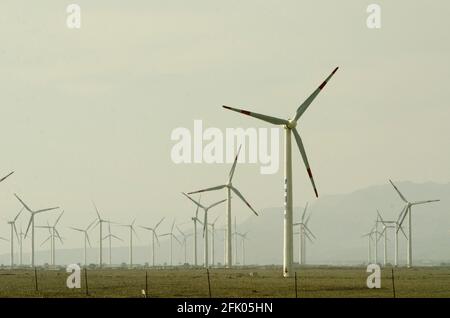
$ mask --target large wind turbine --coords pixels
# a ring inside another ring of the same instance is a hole
[[[398,218],[399,227],[401,227],[404,220],[408,214],[408,238],[407,261],[407,266],[408,268],[412,267],[412,223],[411,210],[412,206],[430,203],[435,202],[441,201],[438,199],[412,202],[408,201],[391,180],[389,180],[392,185],[400,197],[405,203],[404,207]],[[400,230],[397,228],[397,232]]]
[[[187,194],[185,193],[181,193],[184,195],[189,199],[195,204],[204,210],[203,230],[204,242],[204,264],[205,268],[209,268],[208,251],[208,232],[207,228],[208,224],[208,213],[210,209],[228,200],[226,199],[222,200],[212,204],[208,206],[203,206],[203,205],[192,198]]]
[[[24,208],[22,208],[19,213],[15,216],[13,220],[7,222],[10,226],[10,251],[11,255],[10,258],[11,264],[11,268],[15,267],[14,266],[14,232],[20,245],[20,240],[19,235],[17,231],[16,224],[16,222],[18,218],[22,212]]]
[[[316,239],[316,238],[312,232],[308,227],[308,223],[311,217],[312,213],[310,213],[306,219],[305,221],[305,219],[308,206],[308,202],[304,209],[300,222],[292,224],[295,226],[299,226],[299,265],[305,265],[306,263],[306,238],[311,242],[312,242],[312,238]]]
[[[34,220],[36,215],[44,212],[54,210],[59,208],[60,207],[55,207],[38,210],[35,211],[30,209],[21,199],[17,194],[14,194],[15,196],[27,211],[31,214],[29,223],[28,224],[27,229],[25,233],[25,237],[26,237],[31,225],[31,266],[34,267],[35,265],[35,254],[34,256],[35,248],[35,229]]]
[[[293,256],[293,201],[292,178],[292,164],[291,141],[291,135],[293,133],[305,165],[316,196],[318,198],[318,194],[302,140],[296,128],[298,120],[336,72],[338,68],[337,66],[330,75],[325,80],[299,107],[293,119],[282,119],[231,107],[223,105],[224,108],[244,114],[270,123],[275,125],[279,125],[283,126],[285,130],[284,167],[284,179],[285,197],[284,204],[285,208],[284,219],[284,240],[283,263],[283,276],[288,277],[292,274]]]
[[[56,228],[56,226],[64,213],[64,211],[62,211],[62,212],[57,219],[53,225],[51,227],[47,221],[47,226],[36,226],[36,228],[47,228],[49,231],[49,237],[40,245],[43,245],[46,241],[50,240],[51,244],[51,250],[50,248],[51,256],[51,265],[54,266],[56,265],[55,256],[56,245],[55,244],[55,237],[59,237],[58,238],[63,245],[63,241],[59,233]]]
[[[182,244],[178,239],[173,233],[173,231],[175,224],[175,219],[172,224],[170,232],[160,235],[161,237],[164,236],[169,236],[170,238],[170,266],[173,266],[173,237],[181,246]]]
[[[91,243],[88,234],[89,229],[93,226],[96,221],[95,219],[92,223],[91,223],[84,229],[73,227],[69,227],[70,229],[83,233],[84,243],[84,264],[86,268],[88,266],[87,257],[87,245],[88,243],[90,248],[91,247]]]
[[[241,146],[240,146],[236,155],[232,166],[228,176],[227,183],[225,184],[200,190],[187,193],[189,194],[226,189],[228,202],[226,210],[226,242],[225,240],[226,248],[226,267],[231,268],[232,266],[232,228],[231,221],[232,223],[231,208],[231,191],[233,191],[249,208],[255,215],[259,215],[257,213],[243,196],[239,190],[233,186],[232,181],[234,174],[238,158],[240,152]]]
[[[129,228],[130,233],[129,234],[129,245],[130,243],[129,250],[129,267],[132,268],[133,266],[133,232],[139,239],[139,237],[136,231],[135,230],[134,226],[136,219],[134,219],[131,224],[129,224],[121,225],[121,226]]]
[[[159,247],[159,241],[158,236],[156,232],[156,230],[165,218],[163,217],[153,228],[149,227],[139,226],[144,229],[152,232],[152,265],[154,268],[155,264],[155,238]]]

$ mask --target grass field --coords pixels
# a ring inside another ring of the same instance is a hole
[[[393,294],[391,268],[382,269],[382,289],[367,289],[366,280],[369,274],[361,267],[305,267],[297,269],[297,292],[299,298],[312,297],[377,297],[392,298]],[[244,269],[210,269],[211,297],[295,297],[295,279],[280,277],[281,268],[248,267]],[[86,297],[85,290],[84,272],[81,276],[82,284],[80,289],[70,289],[66,287],[66,280],[69,274],[62,270],[38,270],[38,291],[35,290],[35,281],[34,270],[14,270],[2,269],[0,273],[0,297]],[[209,297],[207,273],[204,269],[189,269],[175,268],[173,269],[148,269],[148,297]],[[450,267],[430,267],[429,268],[395,269],[395,288],[397,297],[450,297]],[[105,269],[101,270],[88,270],[89,297],[143,297],[141,292],[145,287],[146,270],[137,270],[118,269],[112,270]]]

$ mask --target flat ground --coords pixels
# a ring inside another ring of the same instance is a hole
[[[297,269],[297,288],[298,297],[393,297],[393,291],[391,275],[391,268],[382,269],[381,289],[367,289],[366,280],[369,274],[364,267],[305,267]],[[281,278],[281,267],[248,267],[244,269],[210,269],[211,297],[295,297],[295,278]],[[23,269],[19,270],[0,269],[0,297],[86,297],[85,290],[84,271],[81,276],[82,280],[81,289],[67,289],[66,280],[69,274],[62,270],[37,270],[38,291],[35,290],[35,280],[34,271]],[[207,273],[204,269],[191,269],[176,268],[172,269],[148,269],[148,297],[209,297]],[[394,270],[396,297],[450,297],[450,267],[430,267],[409,269],[399,268]],[[142,297],[142,291],[145,287],[146,269],[105,269],[101,270],[87,270],[89,297]]]

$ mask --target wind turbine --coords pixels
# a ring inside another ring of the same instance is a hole
[[[371,243],[373,239],[372,236],[374,232],[374,229],[371,230],[371,231],[361,236],[362,237],[367,237],[368,239],[368,264],[371,264],[372,262],[372,258]]]
[[[182,235],[183,239],[182,244],[184,247],[184,264],[188,264],[187,259],[187,238],[193,234],[185,234],[177,225],[176,227],[177,229],[180,234]]]
[[[89,229],[93,226],[96,221],[95,219],[92,223],[91,223],[84,229],[73,227],[69,227],[70,229],[83,233],[84,243],[84,264],[86,268],[88,266],[87,257],[87,245],[88,243],[90,248],[91,247],[91,243],[88,234]]]
[[[195,216],[191,217],[192,222],[193,220],[194,226],[194,232],[193,236],[194,236],[193,252],[194,266],[197,266],[198,264],[197,251],[197,222],[201,223],[202,224],[198,217],[199,206],[197,205],[196,204],[196,209]],[[201,200],[201,196],[200,194],[198,201],[200,204]]]
[[[119,237],[111,233],[111,223],[114,223],[110,221],[103,221],[108,223],[108,236],[107,234],[104,238],[103,236],[103,240],[108,239],[109,245],[109,255],[108,253],[109,261],[109,265],[111,268],[112,264],[112,241],[113,237],[115,239],[123,242],[123,240]]]
[[[173,231],[175,224],[175,219],[172,224],[170,232],[160,235],[160,237],[165,236],[169,236],[170,238],[170,266],[173,266],[173,237],[181,246],[182,244],[174,234],[173,235]]]
[[[275,125],[279,125],[283,126],[285,130],[284,167],[284,184],[285,196],[284,204],[285,208],[284,219],[284,240],[283,263],[283,276],[288,277],[292,274],[293,256],[293,201],[292,178],[292,166],[291,135],[293,133],[305,165],[316,196],[318,198],[318,194],[306,153],[302,140],[296,128],[298,120],[336,72],[338,68],[337,66],[333,71],[317,89],[299,106],[293,119],[282,119],[231,107],[227,106],[222,106],[226,109],[241,113],[264,121]]]
[[[155,238],[159,247],[159,241],[158,236],[156,232],[156,230],[165,218],[163,217],[153,228],[149,227],[139,226],[142,228],[146,230],[148,230],[152,232],[152,265],[154,268],[155,264]]]
[[[209,223],[209,225],[211,228],[211,265],[214,266],[215,264],[215,224],[219,218],[221,216],[217,216],[215,220],[211,223]]]
[[[305,206],[301,219],[301,222],[296,223],[292,224],[295,226],[299,226],[299,265],[305,265],[306,263],[306,237],[312,244],[312,238],[316,239],[315,235],[312,232],[308,227],[308,223],[311,217],[312,213],[309,214],[305,221],[306,214],[308,206],[308,202]]]
[[[237,226],[236,217],[235,215],[234,222],[234,232],[231,234],[234,236],[235,242],[234,247],[235,245],[235,264],[238,265],[238,237]]]
[[[241,240],[242,256],[242,266],[245,266],[245,240],[248,240],[247,236],[248,232],[247,232],[243,234],[241,233],[235,233],[240,236],[241,236]]]
[[[440,201],[439,199],[433,200],[429,200],[412,202],[408,201],[391,180],[389,180],[392,185],[400,197],[405,203],[404,207],[398,218],[399,227],[401,227],[406,216],[408,216],[408,238],[407,261],[407,266],[408,268],[412,267],[412,223],[411,210],[412,206],[425,204]],[[397,228],[397,232],[400,230]]]
[[[99,225],[99,267],[102,268],[103,264],[103,243],[102,245],[103,237],[103,223],[108,223],[109,221],[105,219],[102,219],[95,203],[96,202],[92,202],[96,212],[97,216],[97,222],[95,225],[95,226]]]
[[[380,239],[383,235],[384,241],[384,255],[383,262],[385,267],[387,264],[387,233],[388,229],[392,228],[396,230],[394,232],[395,237],[394,242],[394,266],[398,266],[398,233],[397,228],[398,230],[399,228],[407,240],[408,238],[402,227],[401,227],[397,221],[389,220],[384,220],[379,211],[377,209],[378,216],[380,220],[380,221],[383,225],[383,229],[381,233],[380,234]]]
[[[49,231],[49,237],[40,245],[42,246],[46,241],[50,240],[51,244],[51,250],[50,248],[51,256],[51,265],[54,266],[56,265],[55,258],[55,252],[56,248],[55,241],[55,237],[59,237],[58,238],[63,245],[63,241],[59,233],[56,228],[56,226],[64,213],[64,211],[62,211],[62,212],[57,219],[53,225],[51,227],[47,221],[47,226],[36,226],[36,228],[47,228]]]
[[[183,192],[182,194],[186,196],[189,199],[195,204],[204,210],[203,230],[204,242],[204,264],[205,268],[209,268],[208,259],[208,233],[207,229],[208,223],[208,213],[210,209],[228,200],[224,199],[208,206],[203,206],[203,205],[192,198],[187,194]]]
[[[139,239],[139,237],[136,231],[135,230],[134,226],[136,219],[134,219],[131,224],[127,224],[121,225],[121,226],[129,228],[130,233],[129,244],[130,242],[129,251],[129,268],[132,268],[133,266],[133,232]]]
[[[19,266],[22,266],[23,264],[23,242],[25,235],[23,232],[22,226],[20,226],[19,241]]]
[[[14,194],[15,196],[27,211],[31,214],[29,223],[28,224],[27,229],[25,233],[26,238],[31,225],[31,266],[34,267],[35,265],[35,254],[34,256],[35,248],[35,229],[34,220],[36,215],[44,212],[54,210],[59,208],[60,207],[55,207],[38,210],[31,210],[17,194]]]
[[[225,184],[200,190],[187,193],[190,194],[211,191],[226,189],[228,202],[226,210],[226,242],[225,240],[226,248],[226,266],[231,269],[232,266],[232,233],[231,224],[232,220],[231,211],[231,191],[233,191],[248,207],[254,214],[258,216],[258,214],[243,196],[239,190],[233,186],[232,181],[234,174],[238,158],[242,146],[240,146],[236,155],[232,166],[228,176],[227,183]]]
[[[20,243],[20,239],[18,234],[16,226],[16,222],[18,218],[22,212],[24,208],[22,208],[19,213],[15,216],[13,220],[7,222],[10,226],[10,244],[11,254],[10,258],[11,264],[11,268],[15,267],[14,266],[14,234],[15,232],[18,242],[19,243]]]

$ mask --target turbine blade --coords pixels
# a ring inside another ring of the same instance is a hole
[[[258,215],[258,214],[240,192],[238,189],[232,186],[231,189],[252,211],[257,217]]]
[[[424,201],[418,201],[411,204],[412,205],[419,205],[429,203],[435,202],[439,202],[441,200],[426,200]]]
[[[183,192],[181,193],[184,195],[193,202],[199,207],[202,207],[200,208],[205,209],[205,207],[198,202],[196,201],[187,194]]]
[[[64,243],[57,229],[54,229],[55,232],[57,236],[61,243],[61,244],[65,244]]]
[[[396,191],[398,193],[400,197],[405,203],[409,203],[405,197],[403,195],[392,181],[393,180],[389,180],[392,185]]]
[[[175,224],[175,218],[172,224],[170,233],[173,233],[173,231]]]
[[[4,240],[3,241],[9,242],[9,240],[5,238],[1,237],[0,236],[0,240]]]
[[[162,223],[165,218],[164,216],[155,226],[154,229],[155,231],[161,223]]]
[[[318,193],[311,170],[307,157],[305,149],[301,138],[297,130],[296,129],[292,129],[296,141],[298,146],[305,165],[312,185],[315,193],[316,197],[318,197]]]
[[[45,212],[57,209],[59,209],[59,207],[51,207],[53,208],[48,208],[39,210],[35,212],[36,214]]]
[[[185,234],[177,225],[176,227],[179,233],[183,236],[185,236]]]
[[[316,238],[316,237],[309,228],[305,225],[306,226],[304,226],[306,230],[305,234],[307,231],[315,240]]]
[[[16,226],[15,222],[14,224],[13,222],[13,229],[16,235],[16,237],[18,241],[19,243],[20,241],[20,240]]]
[[[183,245],[176,236],[172,234],[172,235],[177,242],[181,245]]]
[[[399,224],[400,228],[407,214],[410,213],[409,209],[408,207],[405,211],[405,213],[404,213],[400,222]]]
[[[287,125],[289,122],[287,120],[274,117],[261,114],[231,107],[224,105],[223,104],[223,108],[237,112],[265,121],[276,125]]]
[[[14,173],[14,171],[11,172],[5,176],[0,179],[0,183],[1,182],[3,181]]]
[[[101,218],[98,210],[96,205],[94,201],[92,201],[94,207],[99,220],[101,220]]]
[[[311,237],[309,236],[308,232],[304,232],[306,237],[310,242],[310,243],[314,243]]]
[[[208,210],[228,200],[226,199],[224,199],[219,201],[215,203],[214,203],[207,208]]]
[[[30,213],[34,213],[33,212],[21,199],[18,195],[14,193],[15,197],[19,200],[25,209],[27,209]]]
[[[407,240],[408,240],[408,237],[404,231],[403,227],[400,226],[399,228]]]
[[[22,207],[22,208],[18,214],[16,216],[13,221],[14,223],[16,221],[23,211],[24,209],[24,207]]]
[[[97,220],[95,219],[94,218],[93,222],[91,222],[87,228],[85,230],[87,231],[94,225]]]
[[[40,246],[44,245],[51,237],[50,235],[49,237],[40,244]]]
[[[308,202],[307,202],[304,209],[301,219],[302,224],[303,223],[307,210],[308,206]]]
[[[84,230],[77,228],[73,227],[69,227],[70,229],[81,232],[84,232]]]
[[[121,241],[123,242],[123,239],[119,238],[118,236],[114,235],[111,234],[111,237]]]
[[[230,184],[231,182],[233,177],[237,162],[238,158],[242,145],[240,145],[238,149],[238,151],[236,155],[231,169],[229,173],[229,177],[228,180]]]
[[[401,218],[402,218],[403,214],[407,208],[408,206],[409,205],[405,205],[401,211],[401,212],[398,217],[397,220],[396,224],[397,222],[397,224],[399,223]]]
[[[227,186],[225,185],[218,185],[220,186],[216,186],[212,187],[199,190],[187,193],[190,194],[188,195],[193,194],[205,192],[217,190],[222,189]]]
[[[25,239],[27,236],[27,234],[32,223],[32,220],[34,216],[33,213],[30,217],[30,218],[25,234]]]
[[[337,72],[338,68],[337,66],[333,71],[317,89],[301,104],[297,110],[294,121],[295,120],[296,122],[306,110],[313,101],[325,86],[332,76]]]
[[[89,236],[87,232],[87,230],[85,233],[87,241],[89,245],[89,247],[92,247],[89,237]]]
[[[56,226],[64,213],[64,211],[62,211],[62,212],[59,216],[55,222],[53,226]]]

